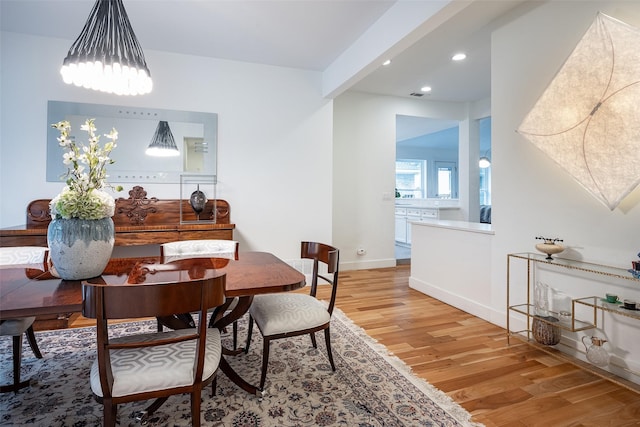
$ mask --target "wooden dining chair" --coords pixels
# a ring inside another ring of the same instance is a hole
[[[4,319],[0,320],[0,336],[12,336],[13,356],[13,384],[4,385],[0,386],[0,392],[16,392],[30,385],[30,380],[21,381],[22,341],[22,335],[25,334],[28,342],[36,358],[43,358],[37,343],[33,328],[33,324],[36,319],[35,315],[27,317]],[[41,268],[44,272],[48,249],[45,247],[32,247],[25,246],[21,247],[6,247],[0,248],[0,269],[4,266],[23,266],[33,268]]]
[[[85,317],[97,319],[97,358],[92,365],[90,377],[91,388],[97,400],[103,404],[104,426],[116,426],[117,404],[135,401],[156,399],[139,418],[142,422],[163,404],[170,395],[190,393],[192,425],[198,427],[200,423],[201,390],[212,382],[212,397],[214,393],[215,378],[222,352],[219,329],[207,327],[207,311],[224,303],[225,274],[217,277],[186,282],[131,285],[99,285],[83,282],[83,313]],[[194,328],[129,335],[113,338],[109,336],[108,322],[113,319],[130,319],[168,315],[177,312],[198,312],[198,325]]]
[[[163,263],[166,263],[183,259],[203,257],[212,257],[238,260],[239,242],[231,240],[211,239],[202,239],[200,240],[188,240],[169,242],[160,245],[160,252]],[[233,322],[232,327],[233,349],[237,349],[237,341],[238,329],[237,322]],[[191,315],[186,313],[176,315],[180,322],[188,324],[192,324]],[[229,311],[236,307],[239,298],[232,298],[228,306],[225,311]],[[157,327],[162,330],[162,323],[160,320]],[[214,320],[212,317],[210,325],[211,327]]]
[[[263,336],[263,357],[260,387],[263,391],[267,372],[270,344],[272,340],[301,335],[309,334],[314,348],[317,348],[315,333],[320,330],[324,330],[326,346],[331,367],[335,372],[335,366],[332,354],[330,340],[330,322],[335,303],[338,283],[339,252],[337,248],[325,244],[314,242],[301,242],[301,258],[313,260],[313,270],[309,295],[296,293],[283,293],[260,295],[255,296],[249,310],[250,315],[247,341],[245,352],[249,350],[254,321]],[[329,303],[322,302],[316,298],[317,287],[319,279],[327,283],[332,287]],[[326,274],[318,271],[322,264],[326,269]]]

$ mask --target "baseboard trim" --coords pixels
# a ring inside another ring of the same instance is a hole
[[[345,271],[367,269],[385,268],[394,267],[396,266],[396,259],[391,259],[372,260],[360,261],[352,261],[340,262],[340,270]]]
[[[409,277],[409,287],[439,300],[466,312],[501,327],[505,327],[505,314],[495,310],[491,307],[483,305],[459,295],[451,293],[447,290],[440,288],[419,280],[414,277]],[[497,322],[496,319],[502,319],[502,322]]]

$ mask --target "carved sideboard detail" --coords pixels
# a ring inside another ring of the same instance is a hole
[[[113,218],[116,235],[116,246],[126,246],[156,244],[178,240],[209,239],[233,239],[233,232],[235,225],[230,222],[230,205],[223,199],[209,200],[201,214],[201,218],[214,218],[214,208],[216,221],[198,221],[195,213],[187,200],[149,198],[143,187],[135,186],[129,193],[130,198],[118,198],[115,202],[115,212]],[[0,229],[0,246],[6,247],[15,246],[47,246],[47,227],[51,220],[49,205],[50,199],[37,199],[28,204],[26,211],[26,225]]]
[[[140,186],[135,186],[129,192],[130,197],[127,199],[121,198],[117,199],[117,205],[120,204],[116,211],[116,214],[123,214],[128,217],[132,225],[143,225],[147,217],[148,213],[158,213],[155,204],[159,200],[155,197],[150,199],[146,197],[148,193]]]

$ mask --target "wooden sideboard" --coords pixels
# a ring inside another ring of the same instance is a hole
[[[230,206],[224,199],[209,200],[198,221],[196,216],[187,200],[172,199],[160,200],[154,197],[148,198],[147,193],[142,186],[135,186],[129,193],[129,198],[117,198],[113,219],[115,228],[115,245],[124,246],[159,244],[172,241],[202,239],[219,239],[232,240],[235,224],[230,223]],[[0,247],[22,246],[47,246],[47,228],[51,220],[48,198],[31,201],[27,208],[25,225],[0,229]],[[213,219],[214,207],[216,213],[214,224]]]

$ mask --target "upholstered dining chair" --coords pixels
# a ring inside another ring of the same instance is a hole
[[[332,354],[330,340],[330,322],[335,303],[338,283],[339,257],[339,250],[326,244],[315,242],[301,242],[301,258],[313,260],[313,270],[309,295],[297,293],[283,293],[260,295],[255,296],[249,311],[250,315],[247,342],[244,352],[248,352],[254,323],[255,322],[263,337],[263,358],[260,385],[260,389],[264,389],[268,365],[270,342],[277,339],[301,335],[309,334],[314,348],[317,348],[315,333],[320,330],[324,330],[326,346],[331,367],[335,372],[335,366]],[[332,287],[329,302],[325,303],[316,298],[317,288],[319,279],[327,283]],[[324,266],[326,273],[318,271],[320,266]]]
[[[0,320],[0,336],[12,336],[13,343],[13,384],[0,386],[0,392],[8,392],[12,391],[16,393],[21,389],[26,387],[30,384],[30,380],[20,381],[22,354],[22,335],[25,334],[28,342],[36,358],[42,358],[42,355],[37,344],[33,328],[33,324],[36,318],[35,316],[5,319]],[[48,249],[45,247],[36,247],[24,246],[22,247],[6,247],[0,248],[0,269],[4,266],[21,266],[45,269],[46,258]]]
[[[187,258],[208,257],[214,255],[218,258],[238,259],[239,242],[230,240],[203,239],[201,240],[184,240],[165,243],[160,245],[160,253],[164,263]]]
[[[224,303],[225,274],[217,277],[186,282],[154,283],[136,285],[110,285],[83,283],[83,316],[96,319],[97,333],[97,357],[92,366],[90,376],[91,389],[97,400],[103,404],[104,426],[116,426],[117,405],[126,402],[155,399],[138,418],[143,422],[172,395],[186,393],[191,395],[192,426],[200,426],[201,391],[212,382],[212,397],[215,393],[215,379],[222,352],[220,333],[217,328],[207,328],[207,311]],[[109,335],[108,323],[112,319],[132,319],[168,315],[177,312],[198,312],[198,325],[194,328],[128,335],[114,338]]]
[[[238,260],[239,242],[231,240],[205,239],[200,240],[188,240],[169,242],[160,245],[160,252],[163,263],[174,261],[187,258],[211,257],[231,259]],[[237,338],[238,332],[237,321],[232,324],[233,349],[237,349]],[[225,311],[232,310],[237,305],[238,299],[234,297]],[[178,317],[183,321],[187,323],[192,323],[187,314],[179,314]],[[158,323],[159,330],[162,330],[162,325]]]

